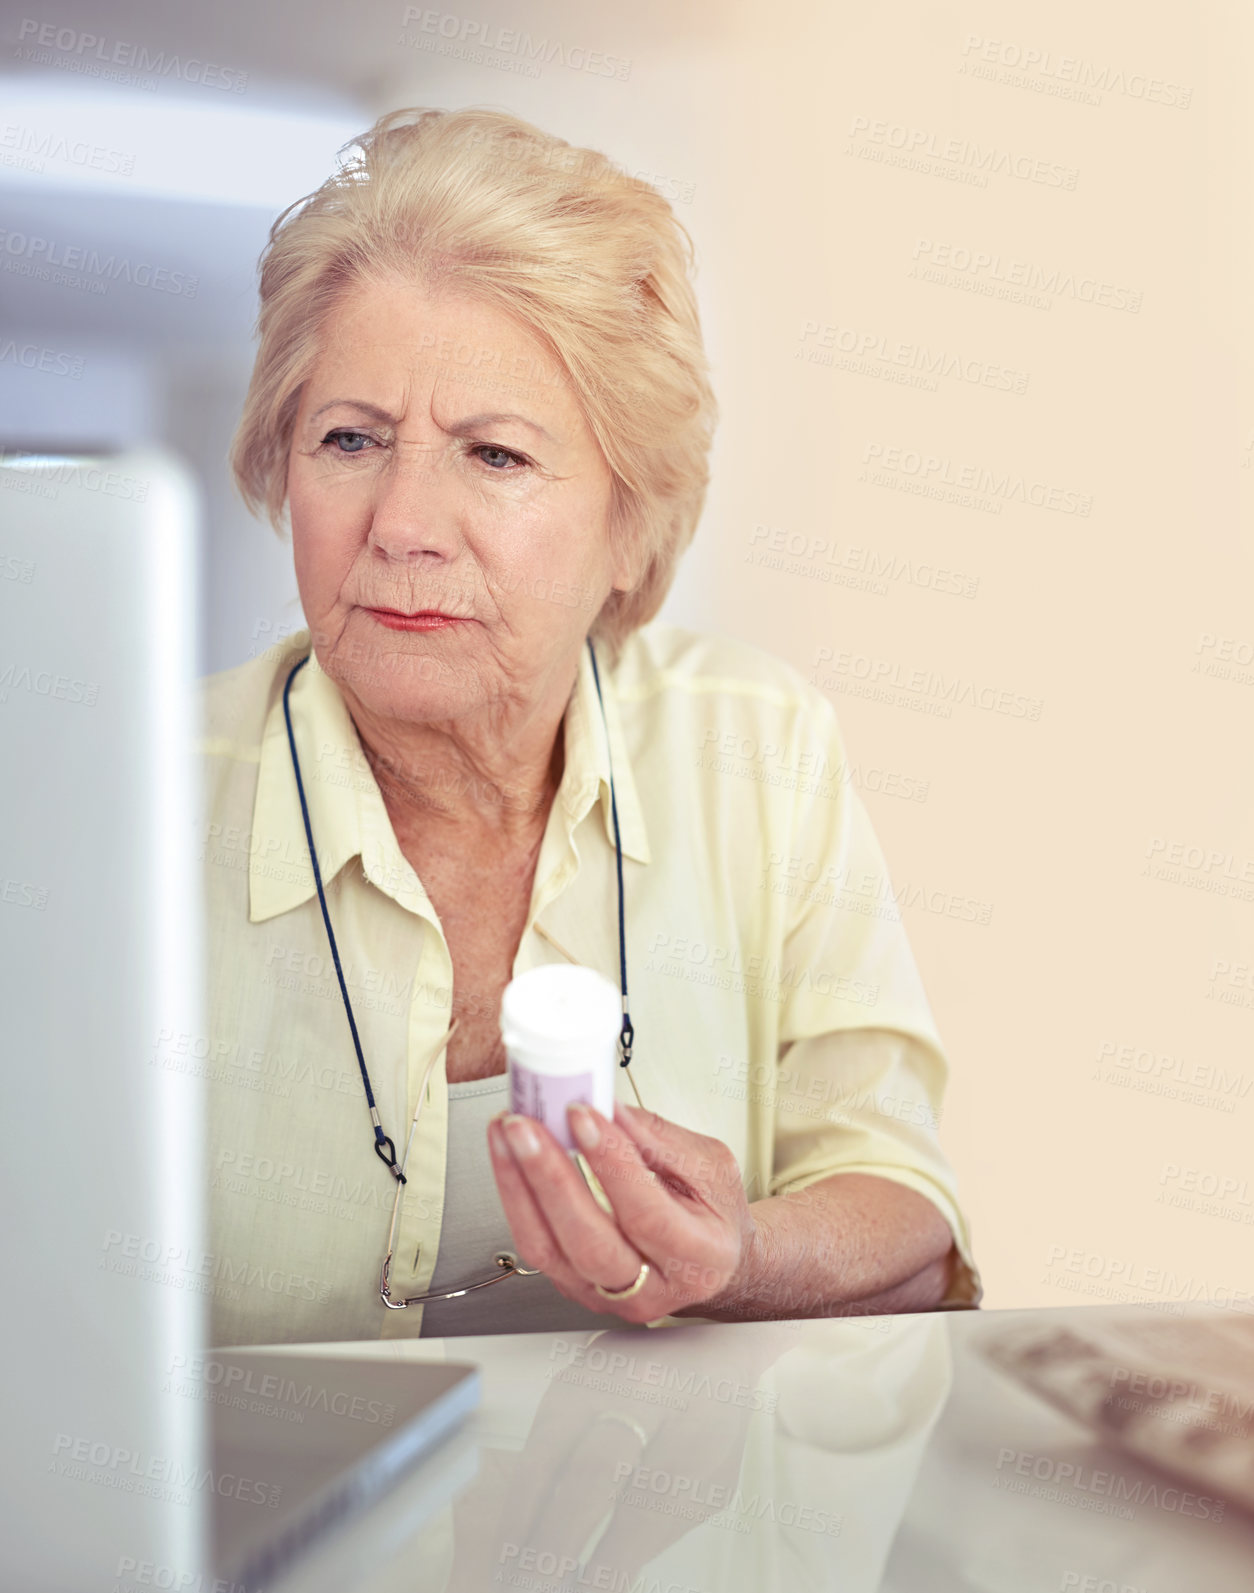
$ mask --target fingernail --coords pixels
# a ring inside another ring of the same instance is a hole
[[[539,1140],[527,1118],[519,1115],[511,1115],[505,1119],[503,1124],[511,1148],[517,1156],[526,1158],[537,1155],[541,1148]]]
[[[568,1120],[572,1134],[580,1149],[586,1153],[595,1150],[600,1143],[601,1135],[596,1120],[583,1104],[574,1103],[567,1107]]]

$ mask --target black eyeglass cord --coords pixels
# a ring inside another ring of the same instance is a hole
[[[587,641],[592,667],[593,675],[606,733],[607,755],[610,773],[611,808],[615,839],[617,886],[618,925],[620,957],[620,980],[623,1008],[623,1021],[620,1040],[621,1052],[620,1066],[626,1067],[630,1064],[634,1031],[628,1011],[627,969],[625,949],[625,926],[623,873],[621,839],[612,768],[612,751],[595,653],[590,637]]]
[[[402,1184],[407,1181],[397,1162],[395,1146],[391,1138],[383,1133],[343,972],[337,944],[332,927],[322,879],[314,845],[310,817],[296,749],[290,709],[290,691],[296,675],[308,662],[311,655],[307,655],[294,665],[285,684],[283,699],[285,720],[311,864],[322,914],[348,1020],[374,1131],[376,1153]]]
[[[292,667],[284,686],[283,709],[310,860],[323,919],[355,1050],[374,1133],[374,1151],[401,1184],[408,1182],[397,1161],[394,1141],[383,1133],[331,922],[320,868],[317,859],[307,801],[297,753],[290,709],[290,693],[295,677],[313,654],[307,654]],[[620,1042],[622,1067],[629,1066],[634,1033],[628,1010],[624,901],[621,839],[612,768],[612,752],[595,652],[590,636],[587,643],[605,730],[610,766],[611,810],[615,837],[620,961],[623,1019]]]

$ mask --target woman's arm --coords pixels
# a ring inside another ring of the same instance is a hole
[[[948,1284],[952,1243],[946,1220],[924,1196],[884,1178],[850,1172],[832,1175],[796,1193],[748,1203],[735,1157],[724,1143],[619,1102],[612,1122],[584,1105],[569,1107],[570,1127],[608,1203],[600,1205],[568,1156],[540,1123],[507,1115],[490,1124],[489,1139],[498,1188],[523,1265],[544,1271],[560,1291],[583,1305],[644,1324],[673,1314],[743,1320],[926,1310],[941,1302]],[[612,1301],[595,1286],[624,1291],[638,1278],[632,1292]]]
[[[674,1313],[726,1321],[897,1313],[936,1309],[947,1293],[956,1251],[950,1227],[937,1207],[923,1195],[893,1180],[860,1173],[839,1173],[817,1181],[800,1191],[752,1202],[753,1235],[743,1249],[739,1269],[729,1285],[714,1298]]]

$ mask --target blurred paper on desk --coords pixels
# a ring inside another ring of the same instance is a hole
[[[1169,1321],[1149,1314],[1096,1322],[1091,1327],[1035,1321],[999,1323],[981,1345],[984,1354],[1000,1369],[1110,1443],[1170,1473],[1186,1485],[1219,1494],[1254,1512],[1254,1319],[1180,1318]]]

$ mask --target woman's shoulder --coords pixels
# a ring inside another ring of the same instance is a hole
[[[832,716],[832,706],[822,691],[795,665],[759,645],[743,639],[655,620],[635,631],[624,642],[614,673],[615,692],[624,700],[680,695],[705,698],[712,707],[716,701],[761,704],[765,709]]]
[[[216,751],[256,749],[260,746],[270,711],[280,690],[284,663],[308,650],[308,631],[302,631],[285,638],[262,653],[235,666],[202,677],[199,681],[203,751],[211,755]]]

